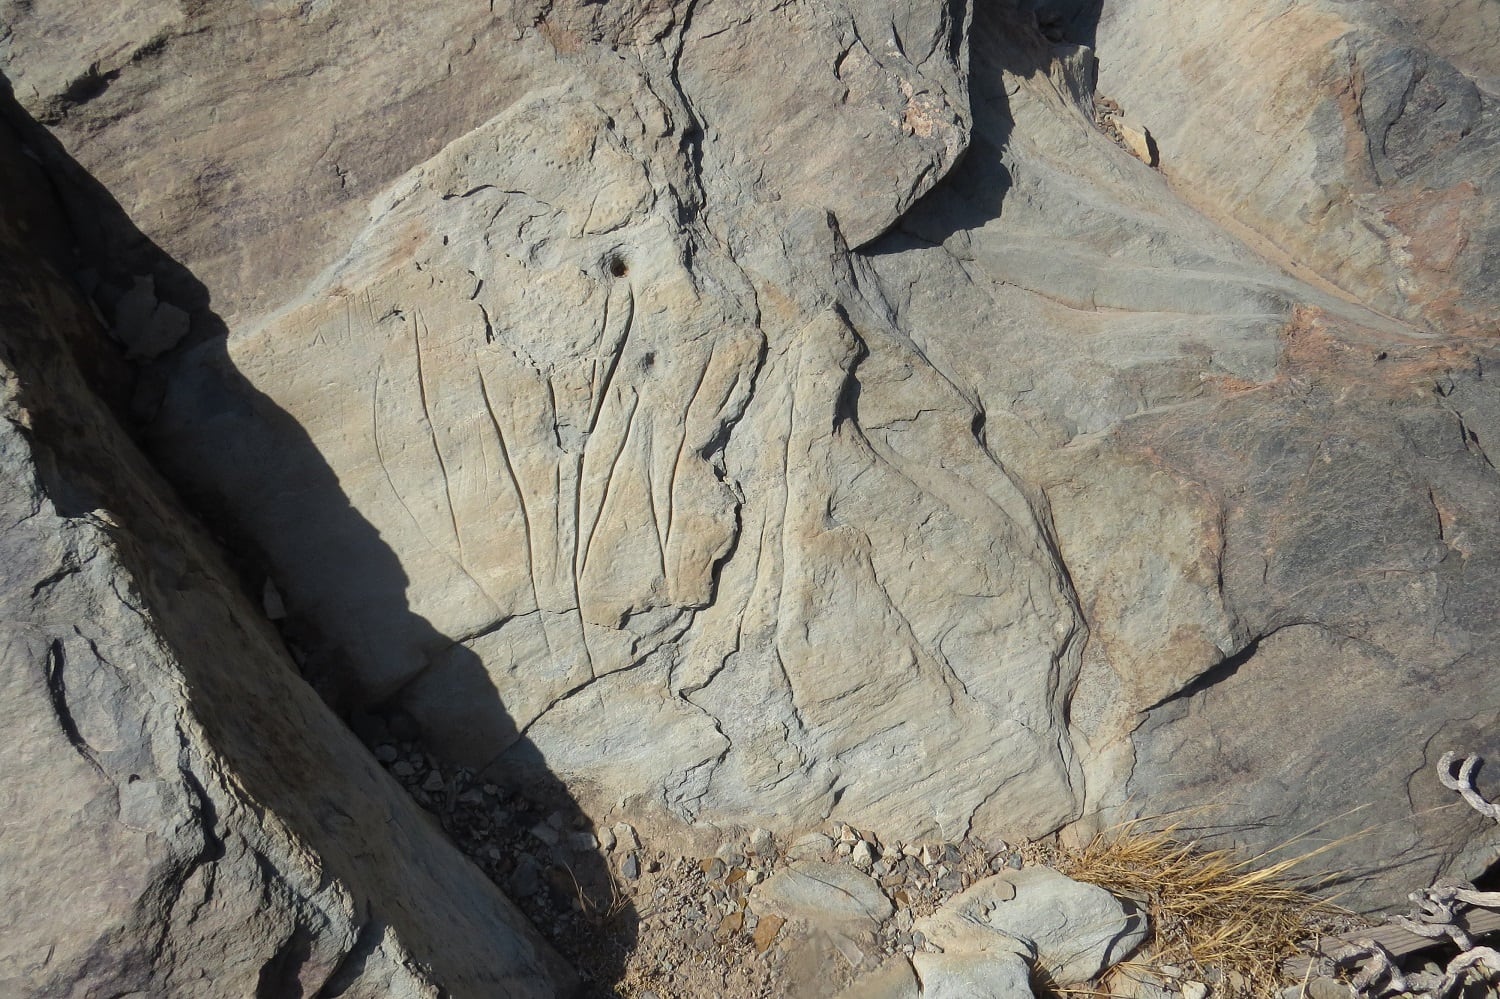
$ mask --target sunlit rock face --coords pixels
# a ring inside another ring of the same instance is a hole
[[[1371,905],[1442,867],[1472,873],[1490,860],[1484,831],[1445,802],[1429,766],[1444,749],[1492,750],[1497,480],[1487,455],[1500,413],[1486,370],[1494,354],[1494,75],[1455,25],[1489,17],[1485,5],[1299,3],[1285,12],[1081,3],[640,3],[583,4],[261,5],[246,17],[217,2],[72,23],[50,11],[17,13],[6,59],[16,94],[179,268],[146,267],[138,245],[97,232],[118,272],[95,275],[100,311],[141,362],[134,404],[154,456],[179,488],[272,576],[286,600],[307,672],[339,710],[409,715],[444,753],[500,779],[550,768],[590,807],[663,820],[798,829],[832,818],[897,835],[1039,835],[1078,821],[1204,805],[1245,845],[1371,828],[1356,852],[1398,862],[1368,882]],[[1149,133],[1160,158],[1155,170],[1095,128],[1096,101],[1107,97]]]

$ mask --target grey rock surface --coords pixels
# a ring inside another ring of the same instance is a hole
[[[1096,28],[1100,88],[1149,125],[1161,148],[1163,169],[1189,200],[1248,229],[1294,269],[1312,272],[1352,298],[1430,330],[1476,333],[1493,331],[1500,304],[1495,281],[1500,218],[1495,211],[1496,142],[1500,135],[1500,72],[1491,47],[1477,43],[1500,27],[1495,5],[1469,0],[1403,0],[1391,3],[1351,4],[1332,0],[1254,9],[1213,2],[1188,19],[1165,0],[1128,0],[1106,4]],[[1277,73],[1257,71],[1267,52],[1275,52]],[[1206,55],[1215,69],[1204,72]]]
[[[756,887],[750,897],[751,908],[758,914],[772,913],[787,919],[803,919],[815,928],[852,934],[871,932],[892,913],[892,904],[873,879],[847,864],[803,860],[793,862]]]
[[[61,220],[47,206],[46,184],[7,129],[0,153],[0,301],[0,650],[0,724],[6,733],[0,779],[0,993],[16,996],[90,995],[435,997],[440,995],[544,997],[568,994],[574,980],[517,910],[456,851],[298,675],[285,649],[218,553],[121,429],[73,359],[109,384],[104,333],[85,301],[57,271]]]
[[[1427,333],[1355,306],[1324,285],[1275,268],[1178,199],[1178,181],[1119,158],[1083,120],[1067,127],[1065,91],[1050,78],[1004,76],[1005,84],[975,91],[975,147],[952,177],[871,251],[902,325],[955,382],[975,386],[996,458],[1045,497],[1049,522],[1090,631],[1069,716],[1093,805],[1153,813],[1197,807],[1248,825],[1232,838],[1257,853],[1316,827],[1319,843],[1359,832],[1347,855],[1355,905],[1390,904],[1377,883],[1422,880],[1444,865],[1483,870],[1496,840],[1469,817],[1443,813],[1427,745],[1486,741],[1496,704],[1480,675],[1490,669],[1491,599],[1471,574],[1490,557],[1478,533],[1496,496],[1479,411],[1455,400],[1493,397],[1482,373],[1495,363],[1491,342]],[[975,56],[1025,66],[1017,41],[979,32]],[[992,177],[1012,178],[997,212]]]
[[[1149,927],[1146,914],[1124,904],[1099,886],[1077,882],[1050,868],[1038,866],[988,877],[974,884],[931,915],[917,920],[914,928],[945,953],[966,954],[1015,948],[1059,986],[1089,982],[1128,956],[1145,938]]]
[[[922,986],[921,999],[1030,999],[1034,994],[1030,986],[1030,967],[1020,954],[992,951],[984,953],[917,953],[912,961]]]
[[[1493,387],[1496,229],[1494,67],[1474,38],[1492,12],[1468,0],[1279,6],[1067,3],[839,2],[429,3],[419,12],[376,4],[129,4],[103,18],[64,1],[10,7],[0,60],[19,100],[130,218],[122,226],[58,166],[76,235],[95,255],[94,302],[140,363],[131,401],[159,467],[274,577],[320,690],[340,712],[403,712],[449,757],[496,779],[553,771],[590,807],[658,823],[756,824],[789,834],[835,819],[908,841],[977,833],[1012,840],[1134,812],[1209,805],[1238,844],[1258,851],[1299,834],[1368,834],[1323,860],[1365,875],[1345,901],[1379,907],[1441,870],[1472,876],[1492,860],[1496,834],[1446,803],[1427,758],[1452,746],[1493,755],[1500,694],[1494,684],[1500,482],[1490,462],[1500,405]],[[1121,149],[1093,124],[1103,94],[1157,144],[1159,171]]]
[[[966,110],[949,128],[911,103],[962,101],[964,32],[945,4],[903,5],[862,74],[852,119],[835,114],[825,152],[901,176],[859,182],[894,195],[883,208],[860,194],[857,213],[795,171],[777,180],[761,164],[793,165],[795,151],[749,161],[733,145],[757,129],[729,115],[724,73],[699,73],[687,47],[721,15],[713,5],[630,38],[628,60],[585,58],[531,32],[506,58],[527,87],[392,178],[334,259],[277,308],[245,313],[238,303],[281,279],[223,295],[228,337],[199,337],[161,362],[150,439],[171,474],[230,518],[269,557],[290,611],[313,624],[309,666],[356,707],[400,704],[453,759],[511,773],[534,751],[578,786],[688,820],[778,814],[781,828],[815,824],[835,808],[870,825],[922,821],[956,833],[988,806],[1009,831],[1055,827],[1079,813],[1078,767],[1061,720],[1081,630],[1050,541],[1024,494],[974,436],[976,409],[894,326],[850,240],[872,238],[955,157],[966,136]],[[811,10],[768,5],[746,38],[720,24],[705,41],[755,63],[771,30],[782,58],[855,72],[867,7],[830,35]],[[113,87],[101,98],[141,126],[152,112]],[[991,797],[1004,783],[1030,789],[1004,810]],[[924,563],[962,569],[913,578],[917,551]],[[184,241],[194,239],[200,219],[177,215]]]

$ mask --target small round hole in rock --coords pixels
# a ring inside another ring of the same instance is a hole
[[[619,256],[615,256],[610,258],[608,265],[609,272],[613,277],[620,278],[626,276],[628,272],[627,264],[623,258]]]

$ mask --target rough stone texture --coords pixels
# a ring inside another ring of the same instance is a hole
[[[1313,843],[1361,832],[1341,863],[1366,885],[1420,880],[1446,864],[1477,871],[1494,860],[1495,836],[1442,805],[1441,789],[1429,776],[1438,744],[1489,744],[1497,710],[1490,683],[1494,603],[1482,575],[1496,540],[1483,537],[1497,489],[1480,415],[1496,404],[1484,373],[1495,362],[1492,343],[1426,333],[1349,304],[1334,289],[1278,271],[1176,199],[1176,184],[1117,153],[1069,109],[1067,62],[979,27],[977,61],[992,38],[1002,65],[1047,67],[1049,74],[1017,72],[989,91],[975,83],[975,146],[959,169],[873,249],[875,267],[897,307],[897,320],[956,383],[974,386],[997,459],[1040,493],[1090,632],[1069,714],[1092,804],[1161,813],[1185,807],[1260,825],[1235,837],[1258,852],[1314,828]],[[1389,903],[1394,895],[1356,888],[1355,904]],[[998,205],[992,179],[1012,181]]]
[[[1494,202],[1500,166],[1493,152],[1500,137],[1500,66],[1489,43],[1500,24],[1494,5],[1473,0],[1406,0],[1390,3],[1283,3],[1253,7],[1212,1],[1185,12],[1167,0],[1127,0],[1105,4],[1097,29],[1101,89],[1149,126],[1161,150],[1163,169],[1189,200],[1248,227],[1294,269],[1322,277],[1354,299],[1430,330],[1493,334],[1500,311],[1500,218]],[[1278,71],[1261,69],[1269,56]]]
[[[172,471],[255,540],[293,611],[317,625],[311,660],[356,706],[399,702],[450,756],[502,775],[536,752],[573,781],[693,819],[780,812],[785,825],[810,825],[835,809],[868,825],[916,821],[960,833],[1003,784],[1028,791],[987,821],[1015,832],[1057,826],[1078,814],[1077,767],[1061,720],[1080,628],[1050,542],[1027,499],[975,437],[976,408],[893,327],[848,239],[875,236],[962,148],[968,115],[927,120],[943,93],[961,105],[965,32],[941,4],[903,12],[869,66],[855,37],[870,7],[833,33],[807,8],[769,9],[746,26],[719,23],[725,6],[706,5],[661,41],[645,31],[618,61],[528,35],[509,57],[513,73],[539,47],[532,89],[423,159],[373,201],[365,227],[296,298],[250,322],[225,313],[229,337],[201,336],[163,361],[151,439]],[[826,169],[773,178],[762,164],[790,163],[792,152],[749,159],[731,143],[755,134],[735,102],[755,90],[675,50],[701,37],[760,67],[763,33],[775,30],[791,76],[846,70],[856,114],[827,137],[841,160],[882,165],[849,189],[892,191],[889,205],[822,192]],[[203,222],[185,215],[173,221],[189,243]],[[97,98],[130,116],[129,91]]]
[[[756,890],[752,897],[752,906],[757,913],[772,913],[788,919],[804,919],[817,928],[856,933],[873,931],[880,922],[891,915],[892,905],[875,881],[847,864],[812,861],[799,861],[778,872]]]
[[[996,875],[977,882],[931,915],[916,921],[915,928],[946,953],[964,954],[1016,948],[1060,986],[1088,982],[1129,955],[1145,938],[1148,927],[1144,912],[1130,912],[1125,905],[1099,886],[1079,883],[1047,867],[1038,866]]]
[[[437,997],[443,995],[542,997],[567,994],[572,979],[520,914],[442,836],[299,677],[278,637],[234,584],[221,558],[87,386],[72,352],[106,382],[120,373],[105,362],[103,332],[81,296],[46,262],[60,241],[61,221],[44,209],[47,186],[6,128],[0,155],[0,457],[0,724],[5,734],[0,796],[0,994],[19,996],[256,996]]]
[[[1491,14],[1483,3],[1283,4],[1078,3],[840,2],[433,3],[418,11],[375,4],[135,5],[96,19],[59,0],[7,9],[4,69],[25,108],[50,124],[76,233],[104,262],[88,279],[105,318],[141,364],[133,402],[157,461],[274,578],[311,674],[340,711],[405,711],[448,756],[500,778],[550,767],[595,809],[794,831],[832,817],[899,837],[1040,834],[1084,817],[1207,805],[1253,850],[1303,832],[1368,834],[1325,861],[1373,868],[1352,903],[1387,904],[1439,869],[1472,875],[1495,858],[1496,835],[1447,803],[1427,759],[1450,747],[1493,754],[1500,693],[1494,685],[1499,483],[1487,452],[1500,421],[1492,380],[1495,298],[1495,118],[1490,51],[1467,42]],[[1094,64],[1099,85],[1158,145],[1156,172],[1093,128]],[[67,179],[70,156],[113,196]]]
[[[839,993],[834,999],[921,999],[922,991],[911,964],[906,958],[898,956],[889,959],[876,970],[858,978],[846,989]]]
[[[922,986],[921,999],[1030,999],[1034,994],[1030,987],[1030,969],[1024,958],[1018,954],[995,951],[987,953],[963,953],[957,954],[921,952],[913,956],[912,961]]]
[[[745,4],[720,1],[695,6],[678,67],[683,92],[714,153],[703,183],[729,190],[778,215],[804,207],[833,212],[849,245],[859,246],[875,237],[946,172],[967,145],[970,119],[967,92],[970,3],[894,0],[830,4],[825,11],[801,4]],[[743,174],[754,163],[754,180]]]

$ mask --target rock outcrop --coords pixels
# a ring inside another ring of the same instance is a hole
[[[60,179],[99,308],[138,366],[131,404],[152,457],[190,501],[274,580],[307,672],[341,713],[409,715],[445,756],[501,780],[550,769],[594,813],[622,810],[643,821],[808,828],[830,817],[903,836],[1034,835],[1131,812],[1204,806],[1247,847],[1365,832],[1323,859],[1359,874],[1357,902],[1380,906],[1440,868],[1473,875],[1494,859],[1495,836],[1416,779],[1446,747],[1494,750],[1500,483],[1488,453],[1500,428],[1496,362],[1496,110],[1492,57],[1460,28],[1490,16],[1482,3],[1298,4],[1276,9],[1003,1],[515,3],[423,5],[135,3],[94,19],[77,3],[14,7],[3,65],[21,104],[59,143],[37,153]],[[1095,127],[1096,89],[1150,136],[1143,163]]]
[[[1364,4],[1322,3],[1284,5],[1273,14],[1224,3],[1200,4],[1189,18],[1165,0],[1127,0],[1105,4],[1097,29],[1101,89],[1151,126],[1176,192],[1214,217],[1228,221],[1255,246],[1299,277],[1428,332],[1493,334],[1500,311],[1500,218],[1495,205],[1498,165],[1494,153],[1500,134],[1500,60],[1482,38],[1494,38],[1500,19],[1493,5],[1471,0],[1441,0]],[[1274,52],[1275,73],[1257,69]]]
[[[6,733],[0,812],[0,993],[10,996],[259,996],[436,997],[442,995],[543,997],[569,994],[573,978],[514,907],[465,860],[298,675],[278,635],[235,584],[235,575],[93,393],[73,355],[107,388],[121,373],[107,362],[103,331],[84,298],[56,268],[64,223],[46,207],[46,183],[7,130],[0,146],[0,300],[0,649],[0,719]]]

